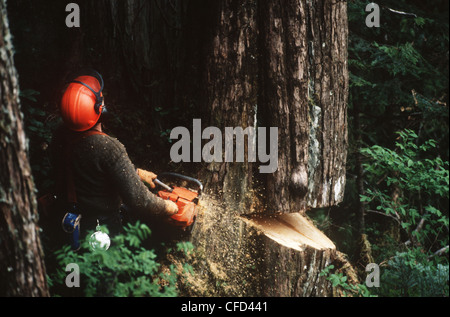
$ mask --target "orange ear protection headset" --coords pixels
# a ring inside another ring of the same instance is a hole
[[[69,82],[67,87],[62,97],[60,107],[63,120],[70,129],[76,131],[85,131],[93,127],[99,120],[101,115],[106,113],[106,108],[103,102],[103,96],[102,92],[104,85],[102,77],[97,71],[91,70],[83,72],[83,75],[77,77]]]
[[[103,108],[102,106],[103,102],[103,97],[102,93],[104,86],[103,78],[102,77],[98,72],[94,70],[90,70],[90,74],[89,75],[97,79],[100,85],[100,87],[99,91],[96,91],[86,83],[79,80],[75,80],[80,77],[78,77],[71,81],[71,83],[78,83],[88,88],[94,95],[96,99],[96,101],[94,105],[94,109],[96,112],[98,114],[104,113],[107,111],[105,106],[103,104]],[[101,113],[100,112],[100,107],[102,107]]]

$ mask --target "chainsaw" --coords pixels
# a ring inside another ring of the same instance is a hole
[[[175,202],[178,207],[178,213],[170,216],[167,220],[170,224],[183,230],[191,230],[196,219],[198,210],[198,204],[203,188],[202,183],[197,179],[180,174],[167,172],[158,175],[162,178],[168,178],[184,181],[190,185],[195,185],[196,190],[180,186],[174,186],[172,187],[164,183],[159,179],[155,179],[154,183],[164,189],[157,191],[157,196],[163,199],[169,199],[174,202]]]

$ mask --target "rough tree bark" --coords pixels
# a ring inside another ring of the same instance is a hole
[[[290,296],[330,296],[330,288],[324,277],[319,276],[320,271],[336,259],[335,246],[303,216],[309,208],[333,206],[342,200],[344,191],[347,136],[346,108],[348,89],[347,56],[347,22],[345,2],[299,1],[230,1],[220,1],[211,13],[215,19],[209,27],[213,30],[207,51],[204,82],[206,96],[204,105],[211,113],[209,124],[219,127],[278,126],[279,154],[277,171],[264,177],[256,172],[256,163],[211,163],[203,173],[209,197],[203,199],[204,211],[198,221],[193,237],[193,242],[206,259],[198,266],[208,273],[217,294],[238,295]]]
[[[268,124],[279,127],[279,167],[277,172],[270,175],[268,192],[272,193],[271,200],[275,202],[275,210],[302,211],[307,207],[321,207],[334,205],[342,200],[345,181],[345,170],[347,137],[346,110],[348,87],[347,60],[347,22],[345,2],[315,1],[266,1],[259,6],[260,32],[261,73],[260,102],[267,114]]]
[[[304,213],[309,208],[333,206],[342,200],[345,181],[346,146],[347,140],[346,109],[348,86],[347,63],[347,35],[346,2],[313,1],[284,1],[280,2],[268,1],[259,5],[261,67],[261,96],[259,105],[264,107],[270,125],[280,127],[279,160],[278,171],[267,176],[267,196],[273,204],[271,208],[276,211]],[[265,244],[265,255],[267,264],[264,295],[299,296],[325,296],[330,294],[330,289],[324,278],[319,275],[320,271],[334,261],[335,248],[332,244],[321,248],[311,246],[299,251],[267,240]]]
[[[0,126],[0,220],[0,296],[48,296],[48,289],[46,280],[45,269],[37,224],[37,207],[34,194],[34,185],[27,154],[27,139],[25,135],[18,95],[19,91],[17,75],[13,61],[13,54],[5,1],[0,0],[0,93],[1,97]]]
[[[251,295],[259,292],[260,282],[257,269],[260,265],[261,256],[256,245],[255,232],[248,227],[239,216],[254,209],[253,176],[254,163],[247,162],[226,162],[223,158],[222,162],[213,162],[200,172],[205,183],[206,193],[201,200],[203,211],[198,218],[193,235],[193,241],[197,252],[205,260],[197,266],[198,270],[208,273],[199,275],[201,283],[193,282],[199,294],[226,295]],[[256,123],[257,89],[257,44],[256,8],[255,3],[250,1],[218,1],[208,7],[212,19],[205,21],[204,29],[211,30],[206,41],[202,82],[204,87],[202,105],[205,116],[202,121],[204,126],[214,126],[224,132],[226,127],[254,127]]]

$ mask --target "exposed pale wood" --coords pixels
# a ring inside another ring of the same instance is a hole
[[[305,217],[299,213],[279,213],[270,215],[262,214],[255,214],[242,217],[246,222],[260,231],[273,240],[286,247],[303,252],[309,247],[318,250],[336,249],[336,248],[333,242],[324,234],[314,226],[314,224]]]

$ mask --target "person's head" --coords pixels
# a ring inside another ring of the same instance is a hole
[[[102,90],[103,92],[103,80],[100,74],[95,71],[90,71],[84,75],[78,76],[74,79],[70,81],[63,94],[60,105],[61,115],[66,126],[73,131],[85,131],[91,128],[98,123],[102,113],[106,113],[106,108],[104,104]]]

